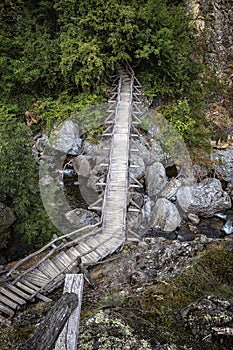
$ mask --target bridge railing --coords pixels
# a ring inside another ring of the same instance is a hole
[[[30,260],[31,259],[41,254],[47,250],[51,248],[52,248],[50,252],[39,260],[36,265],[38,266],[40,264],[45,260],[58,251],[62,249],[66,248],[75,243],[77,243],[91,236],[96,234],[96,233],[95,229],[99,226],[101,225],[101,221],[93,225],[88,225],[64,235],[58,237],[54,239],[38,250],[27,256],[14,265],[3,277],[4,280],[9,277],[24,264]],[[74,239],[69,242],[65,242],[64,244],[64,240],[80,233],[87,230],[91,231],[85,234],[80,237]],[[28,272],[33,268],[35,268],[35,264],[33,267],[31,267],[22,273],[21,276],[26,274]],[[59,242],[62,242],[58,245],[55,244]]]

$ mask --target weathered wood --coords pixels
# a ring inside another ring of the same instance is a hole
[[[22,283],[17,281],[16,286],[20,288],[28,293],[30,293],[32,298],[35,296],[41,300],[45,302],[50,302],[51,300],[51,299],[45,296],[38,292],[42,288],[36,288],[38,287],[32,284],[28,281],[27,280],[23,280]]]
[[[9,316],[12,316],[14,313],[14,311],[10,308],[7,306],[0,303],[0,311]]]
[[[64,293],[75,293],[78,303],[76,309],[72,313],[62,331],[57,341],[55,346],[55,350],[76,350],[77,348],[78,333],[79,329],[80,316],[82,296],[84,279],[82,274],[67,274],[66,276],[64,288]]]
[[[108,166],[108,171],[107,180],[97,184],[98,187],[105,186],[105,195],[90,206],[90,208],[102,209],[102,216],[100,221],[94,225],[90,225],[74,231],[60,237],[56,237],[40,250],[32,254],[19,262],[8,272],[7,276],[9,276],[20,266],[25,262],[37,255],[44,252],[43,257],[27,270],[19,273],[15,280],[11,281],[11,288],[7,288],[14,294],[14,287],[18,297],[31,300],[35,297],[48,301],[42,293],[47,292],[59,285],[62,281],[66,272],[70,271],[78,265],[85,271],[85,264],[89,265],[98,262],[114,252],[122,246],[126,239],[126,220],[128,201],[128,191],[129,187],[142,187],[141,183],[134,179],[129,184],[129,164],[130,144],[133,144],[133,137],[138,137],[140,132],[131,124],[136,124],[140,123],[139,116],[145,112],[141,110],[141,102],[137,95],[140,95],[139,85],[135,88],[133,85],[135,80],[134,74],[130,66],[119,67],[116,90],[115,95],[117,95],[116,99],[111,98],[108,110],[109,114],[105,121],[108,124],[103,135],[111,134],[112,138],[111,147],[102,149],[108,149],[110,158],[109,164],[100,164],[103,166]],[[4,307],[4,300],[7,305],[15,306],[14,303],[18,301],[11,298],[12,296],[2,293],[3,296],[2,303]],[[79,254],[75,253],[72,247],[76,247],[77,252],[79,252],[82,259],[82,264],[78,262]],[[139,211],[138,206],[133,203],[134,207],[131,211]],[[136,164],[131,164],[130,167],[135,168],[140,167]],[[135,143],[136,146],[134,151],[141,148]],[[4,298],[9,297],[10,301],[8,303]],[[56,255],[51,259],[51,252]],[[103,200],[102,207],[99,203]],[[69,241],[65,240],[69,237]]]
[[[76,293],[65,293],[53,308],[49,312],[43,322],[41,322],[34,334],[29,339],[21,348],[21,350],[52,350],[56,341],[64,326],[73,311],[78,305],[78,299]]]
[[[62,236],[56,238],[37,251],[27,256],[23,259],[21,260],[17,263],[10,269],[6,275],[6,276],[10,276],[13,272],[21,266],[27,261],[43,252],[52,246],[57,242],[66,238],[70,237],[75,234],[80,233],[83,231],[87,230],[92,229],[100,225],[100,222],[97,223],[93,225],[88,225],[80,228]],[[61,245],[60,245],[53,251],[57,250],[61,250]],[[79,238],[80,240],[83,238]],[[21,277],[19,275],[19,277],[17,279]],[[85,234],[88,235],[90,234]]]
[[[31,296],[15,286],[10,284],[9,285],[8,283],[7,288],[18,295],[22,298],[26,300],[30,300],[31,298]]]
[[[14,293],[13,293],[5,288],[1,287],[0,288],[0,292],[9,298],[13,300],[19,304],[19,305],[23,305],[27,302],[22,298],[21,298]]]
[[[18,304],[14,302],[10,299],[6,297],[5,296],[0,294],[0,302],[9,307],[12,309],[17,309],[19,308],[19,304]]]

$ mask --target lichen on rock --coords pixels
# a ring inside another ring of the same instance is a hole
[[[136,335],[134,330],[119,317],[112,313],[107,310],[101,310],[94,314],[84,319],[81,325],[79,340],[79,349],[82,350],[123,350],[129,350],[133,349],[138,350],[152,350],[152,349],[148,341],[144,339],[138,339],[137,335]]]

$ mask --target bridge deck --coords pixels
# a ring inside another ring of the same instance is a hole
[[[123,242],[125,238],[126,222],[126,210],[127,204],[128,182],[129,150],[129,142],[131,119],[131,111],[132,93],[131,80],[126,78],[125,78],[121,87],[121,90],[118,97],[118,103],[116,109],[115,122],[113,131],[111,152],[110,159],[110,165],[108,175],[107,186],[105,192],[105,198],[103,208],[102,234],[111,236],[115,235],[119,241]]]
[[[51,300],[42,294],[48,293],[61,284],[66,273],[70,272],[80,264],[80,256],[83,264],[94,264],[117,250],[124,242],[126,238],[126,220],[128,196],[129,151],[130,139],[130,131],[132,123],[133,88],[134,76],[131,74],[128,75],[125,70],[120,70],[117,98],[117,102],[115,106],[115,111],[112,122],[113,126],[109,165],[107,180],[102,209],[102,220],[98,224],[77,230],[77,236],[75,236],[72,232],[54,240],[38,251],[29,256],[18,263],[8,272],[6,277],[11,279],[11,281],[4,281],[0,288],[0,322],[2,321],[1,314],[9,316],[13,316],[14,312],[28,301],[32,300],[36,297],[45,301]],[[23,263],[43,252],[47,254],[33,266],[22,272],[15,273]],[[83,236],[78,236],[82,233]]]

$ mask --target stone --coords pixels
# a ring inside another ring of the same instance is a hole
[[[232,234],[233,232],[233,221],[232,219],[228,219],[224,225],[223,225],[221,229],[224,233],[228,235],[228,234]]]
[[[178,189],[177,194],[177,202],[184,212],[189,212],[205,217],[211,217],[217,212],[227,209],[231,208],[231,200],[229,195],[222,189],[221,182],[217,179],[211,179],[211,178],[201,182],[197,185],[189,186],[183,186]]]
[[[113,311],[109,310],[100,310],[85,318],[84,318],[80,325],[79,344],[80,349],[99,349],[112,350],[110,349],[127,350],[133,349],[142,350],[152,350],[150,343],[145,339],[140,339],[136,331],[128,324],[122,319],[120,315]],[[118,296],[119,300],[120,300],[120,295]],[[105,303],[109,302],[107,299]],[[116,302],[114,299],[112,302]]]
[[[70,150],[67,152],[71,155],[73,155],[77,156],[81,154],[82,152],[82,146],[83,140],[80,138],[78,138],[72,145]]]
[[[80,228],[87,225],[92,225],[96,224],[99,220],[99,219],[98,215],[92,212],[81,208],[77,208],[66,213],[65,216],[69,223],[76,228]]]
[[[156,162],[151,165],[146,167],[145,179],[146,181],[147,194],[151,197],[155,196],[162,191],[162,190],[165,186],[167,182],[166,173],[166,172],[164,167],[162,163]]]
[[[151,144],[151,158],[156,162],[165,162],[168,156],[163,150],[160,144],[152,139],[150,142]]]
[[[52,176],[48,175],[44,175],[44,176],[40,178],[39,183],[40,181],[40,187],[48,187],[52,186],[55,182],[55,180]]]
[[[159,197],[164,197],[169,200],[176,200],[176,194],[178,190],[178,189],[183,183],[181,179],[174,179],[174,178],[170,180],[165,187],[159,194]]]
[[[188,213],[187,216],[189,221],[194,224],[196,225],[200,223],[200,217],[199,219],[198,215],[192,213]]]
[[[79,155],[72,160],[72,164],[77,174],[84,177],[88,177],[89,176],[91,171],[91,167],[87,156],[85,155]]]
[[[181,313],[184,321],[190,329],[193,334],[198,337],[202,338],[209,335],[212,327],[228,327],[229,324],[233,322],[233,299],[229,297],[220,295],[209,295],[205,297],[192,303],[182,310]]]
[[[233,184],[233,161],[232,163],[233,155],[233,147],[230,147],[224,150],[215,150],[211,152],[210,159],[212,160],[214,169],[216,176],[224,180]]]
[[[58,128],[54,130],[50,138],[49,143],[50,141],[50,146],[55,150],[59,152],[67,154],[69,152],[79,139],[79,132],[80,132],[78,124],[71,120],[68,120],[63,123]]]
[[[137,167],[133,167],[129,169],[130,178],[131,176],[137,179],[144,177],[145,173],[145,165],[143,160],[139,155],[133,154],[130,157],[130,164],[133,164],[139,166]]]
[[[16,218],[16,217],[12,209],[5,205],[4,203],[0,202],[0,233],[1,233],[5,231],[15,222]]]
[[[160,229],[163,231],[169,232],[173,231],[179,226],[181,222],[181,218],[179,213],[175,205],[168,200],[164,198],[159,198],[156,202],[154,207],[152,209],[150,221],[152,229]]]

